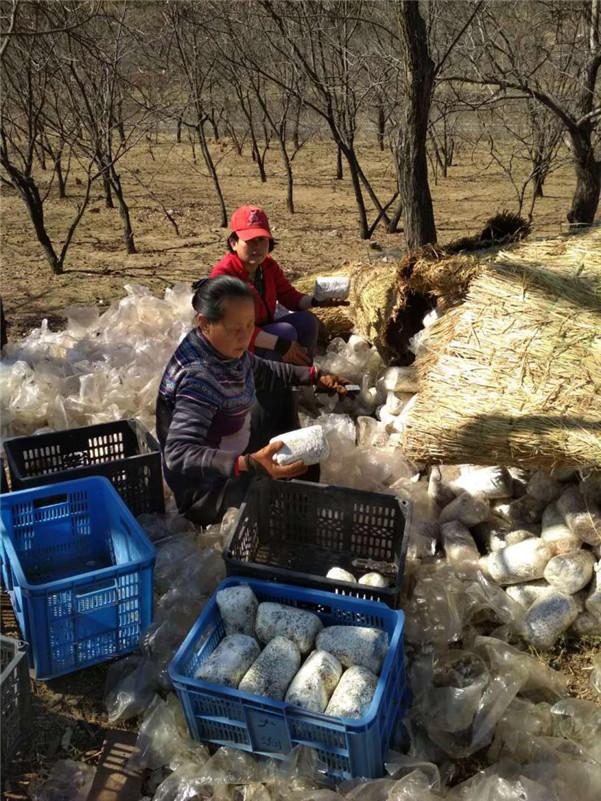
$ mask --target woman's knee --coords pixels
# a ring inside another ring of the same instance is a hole
[[[310,311],[306,311],[302,313],[305,315],[307,328],[310,331],[311,335],[316,335],[318,331],[319,325],[319,321],[317,317]]]
[[[295,320],[296,328],[298,335],[298,339],[300,343],[312,349],[315,347],[317,341],[319,328],[319,319],[309,311],[298,312]]]
[[[288,340],[297,341],[298,339],[298,332],[296,328],[290,323],[281,322],[274,325],[272,333],[276,333],[278,336]]]

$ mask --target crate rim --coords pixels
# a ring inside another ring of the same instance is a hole
[[[10,643],[15,645],[15,653],[7,665],[0,674],[0,685],[7,679],[9,674],[13,671],[16,666],[27,654],[28,643],[26,641],[6,636],[7,635],[0,634],[0,642]]]
[[[151,432],[142,421],[134,417],[129,417],[123,419],[88,425],[62,429],[37,435],[25,435],[7,438],[3,441],[4,454],[11,473],[20,474],[10,447],[13,443],[17,445],[25,440],[33,440],[42,444],[46,441],[61,435],[96,427],[107,426],[123,423],[130,425],[133,429],[137,428],[144,437],[148,445],[153,447],[153,451],[160,453],[160,447],[158,442]],[[139,453],[127,457],[128,460],[135,460],[147,458],[150,454]],[[51,476],[55,473],[59,473],[78,468],[63,468],[43,475]],[[33,479],[37,476],[26,476],[19,479],[26,482]],[[85,465],[81,468],[94,467],[94,465]],[[110,465],[112,461],[100,463]],[[8,443],[9,448],[4,447]]]
[[[329,484],[292,479],[289,483],[313,488],[360,493],[382,499],[390,500],[399,507],[399,512],[404,515],[405,524],[404,529],[406,533],[412,529],[413,519],[413,506],[411,502],[396,495],[365,490],[358,490],[341,485]],[[248,495],[259,482],[271,481],[268,477],[256,476],[251,483],[236,515],[222,553],[232,564],[247,565],[250,563],[236,558],[231,555],[231,545],[238,532],[238,527],[248,504]],[[340,585],[355,591],[362,586],[370,587],[367,585],[361,585],[357,582],[351,582],[329,578],[312,573],[307,574],[332,587],[332,591]],[[404,571],[402,571],[393,586],[376,588],[378,593],[386,596],[395,597],[402,589],[405,577]],[[409,540],[409,536],[403,536],[400,554],[401,563],[405,561]],[[285,573],[299,573],[299,571],[286,568],[277,568]],[[255,567],[269,569],[270,565],[263,565],[252,562]]]
[[[47,438],[51,438],[60,435],[91,428],[98,428],[104,426],[109,426],[121,423],[130,424],[134,427],[142,428],[142,433],[146,434],[156,445],[159,450],[158,442],[151,432],[138,417],[128,417],[122,419],[92,424],[84,426],[76,426],[69,428],[55,430],[38,434],[22,435],[14,437],[9,437],[3,440],[3,447],[5,443],[18,443],[24,440],[42,441]],[[6,452],[7,457],[9,452]]]
[[[71,589],[89,584],[91,580],[90,573],[94,574],[94,581],[98,582],[107,577],[124,575],[138,569],[142,569],[151,565],[156,560],[156,548],[125,502],[116,490],[108,478],[101,476],[89,476],[58,483],[42,485],[5,494],[11,502],[20,495],[26,495],[30,498],[34,495],[51,495],[58,494],[74,484],[91,483],[95,484],[99,482],[110,488],[110,494],[114,494],[113,501],[117,501],[120,509],[133,525],[134,532],[137,540],[148,552],[147,556],[132,560],[125,565],[113,565],[79,574],[77,579],[57,579],[53,581],[41,583],[33,583],[27,580],[23,571],[20,559],[12,541],[8,536],[3,522],[0,517],[0,534],[2,541],[2,547],[10,554],[14,569],[21,588],[31,593],[42,593],[51,591],[58,586],[62,588]]]
[[[218,585],[209,601],[177,650],[168,667],[168,673],[174,687],[188,691],[196,689],[227,696],[232,701],[259,702],[276,709],[286,718],[309,716],[319,722],[326,723],[332,728],[337,728],[336,722],[341,720],[343,729],[356,728],[364,729],[372,725],[377,716],[383,692],[381,676],[390,665],[404,630],[405,616],[403,610],[395,610],[379,602],[359,599],[351,596],[343,596],[320,590],[307,589],[293,585],[256,580],[241,576],[227,578]],[[217,607],[216,598],[217,592],[231,586],[238,586],[244,584],[271,592],[281,589],[307,593],[326,603],[338,602],[349,603],[363,609],[368,605],[373,614],[395,618],[393,632],[389,639],[388,649],[379,675],[376,690],[366,714],[359,719],[328,716],[323,713],[310,712],[284,701],[280,701],[230,688],[185,675],[178,670],[180,664],[187,654],[207,619]]]

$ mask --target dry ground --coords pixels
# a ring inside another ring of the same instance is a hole
[[[138,253],[128,256],[123,249],[118,211],[104,207],[99,184],[67,257],[66,272],[61,276],[53,276],[32,233],[32,227],[22,201],[14,191],[2,185],[0,200],[2,235],[0,288],[12,337],[27,331],[44,317],[55,323],[69,304],[105,304],[124,294],[124,283],[143,283],[159,294],[174,281],[189,281],[206,273],[225,251],[226,232],[217,226],[218,213],[211,185],[200,163],[194,166],[190,146],[165,142],[151,148],[141,145],[120,162],[122,179],[130,206]],[[354,200],[349,179],[335,180],[335,151],[325,143],[309,143],[295,159],[297,213],[286,213],[284,177],[275,148],[267,158],[268,181],[261,185],[255,165],[246,154],[240,159],[225,143],[215,151],[221,158],[218,167],[229,212],[242,203],[262,204],[268,212],[279,244],[274,254],[294,279],[338,268],[348,262],[366,258],[370,253],[369,243],[358,239]],[[486,169],[486,153],[474,155],[465,147],[446,178],[432,186],[440,242],[477,232],[489,216],[504,208],[516,210],[513,189],[495,165]],[[573,173],[568,165],[550,176],[545,197],[538,202],[534,219],[535,235],[554,234],[566,227],[565,216],[573,186]],[[64,236],[81,186],[71,177],[68,187],[69,198],[59,201],[52,193],[45,211],[50,237],[59,244]],[[365,146],[361,154],[368,174],[382,198],[393,191],[394,178],[388,154],[382,154],[374,147]],[[403,249],[403,233],[390,235],[379,227],[374,240],[386,249]],[[146,187],[172,212],[181,232],[179,237]]]
[[[31,232],[31,225],[23,205],[15,193],[2,186],[0,204],[2,226],[1,287],[11,338],[25,333],[45,317],[58,326],[68,304],[106,304],[124,294],[124,283],[142,283],[159,293],[175,281],[190,281],[203,274],[223,255],[226,232],[215,224],[218,216],[211,185],[202,168],[193,164],[189,146],[165,142],[153,148],[153,159],[146,145],[131,153],[121,166],[139,252],[128,257],[123,249],[118,211],[105,209],[98,188],[68,255],[65,274],[53,277]],[[285,180],[274,149],[268,160],[268,182],[261,185],[254,165],[248,157],[238,158],[224,145],[219,168],[229,212],[242,203],[262,204],[270,215],[278,245],[275,255],[295,281],[375,255],[369,244],[357,238],[355,209],[349,180],[335,181],[335,151],[325,144],[309,144],[295,160],[297,214],[291,215],[285,211]],[[41,776],[57,759],[69,757],[94,763],[100,752],[106,720],[102,699],[107,666],[100,666],[47,683],[34,685],[34,726],[23,753],[10,767],[4,798],[25,799],[31,776]],[[432,187],[440,242],[477,232],[489,216],[504,208],[515,210],[513,189],[497,168],[483,169],[485,154],[474,157],[465,149],[447,178]],[[573,174],[568,166],[549,177],[545,197],[537,203],[533,226],[536,235],[553,235],[566,228],[565,218],[573,186]],[[570,676],[572,694],[592,698],[587,675],[591,652],[599,647],[598,642],[563,643],[545,658]],[[80,187],[71,179],[68,200],[50,199],[46,211],[48,228],[55,242],[62,240]],[[363,147],[366,170],[383,196],[394,188],[389,159],[373,148]],[[373,239],[387,251],[404,248],[403,234],[389,235],[379,229]],[[2,628],[10,636],[18,636],[7,597],[3,597]],[[148,187],[173,213],[181,232],[179,237],[144,186]]]

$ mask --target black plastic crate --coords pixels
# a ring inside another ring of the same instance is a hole
[[[143,425],[135,418],[79,428],[5,440],[4,447],[13,491],[91,476],[104,476],[111,481],[134,515],[164,511],[164,502],[160,450],[157,442]]]
[[[5,464],[4,459],[0,456],[0,493],[4,493],[9,492],[9,487],[5,468]]]
[[[2,775],[5,775],[10,760],[14,755],[15,751],[21,746],[32,722],[31,715],[31,692],[29,670],[25,643],[0,635],[0,701],[1,735],[1,759]]]
[[[386,603],[393,608],[398,608],[404,572],[410,504],[393,496],[301,481],[281,482],[262,477],[254,480],[241,507],[236,525],[223,552],[228,577],[238,575],[293,584]],[[388,567],[391,586],[386,589],[326,578],[326,573],[335,566],[348,570],[357,577],[371,571],[382,572]]]

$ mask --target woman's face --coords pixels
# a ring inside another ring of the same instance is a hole
[[[229,298],[224,301],[224,316],[220,321],[213,323],[209,322],[203,315],[198,314],[198,325],[202,333],[216,350],[227,358],[240,358],[247,349],[255,327],[255,310],[254,301],[250,298]]]
[[[246,241],[240,238],[234,243],[232,243],[232,247],[244,265],[253,270],[257,268],[265,259],[269,252],[270,241],[269,237],[263,236],[259,236]]]

